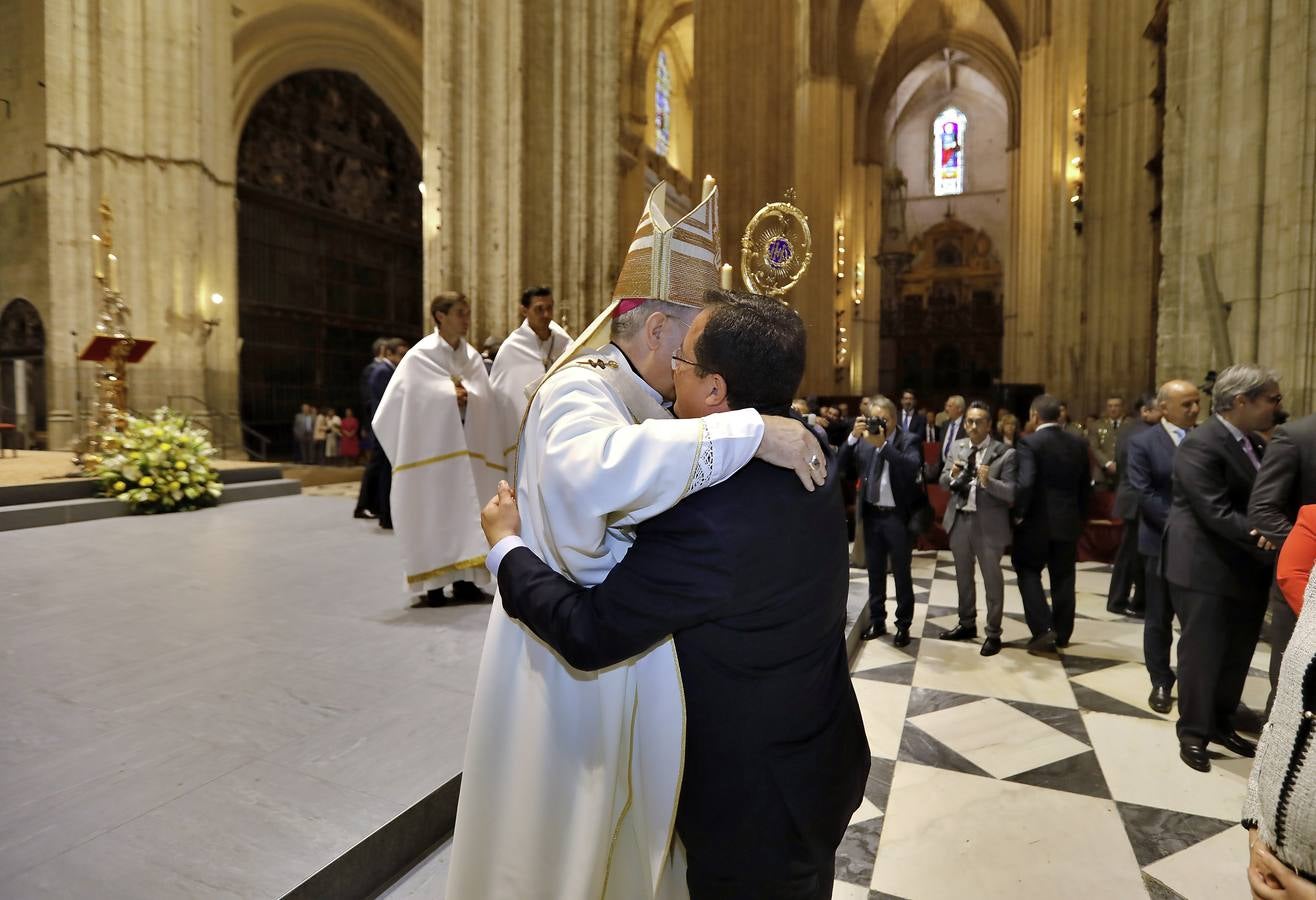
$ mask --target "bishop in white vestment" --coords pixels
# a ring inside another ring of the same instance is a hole
[[[447,895],[462,900],[517,898],[642,898],[687,896],[684,867],[673,831],[684,751],[684,703],[674,646],[670,637],[636,658],[595,674],[573,670],[520,623],[510,620],[495,599],[487,631],[468,736]],[[633,526],[670,508],[687,494],[723,481],[754,457],[764,435],[765,421],[751,409],[690,420],[673,420],[660,393],[637,372],[621,347],[610,342],[612,317],[653,299],[667,300],[670,311],[663,326],[681,339],[707,290],[718,286],[716,189],[686,217],[669,226],[663,211],[665,184],[651,195],[609,309],[581,336],[542,382],[530,404],[519,444],[516,484],[525,542],[554,569],[586,587],[598,584],[630,548]]]
[[[479,523],[479,511],[506,472],[501,415],[481,356],[462,336],[463,329],[448,322],[449,337],[438,328],[411,348],[392,377],[371,426],[393,467],[391,501],[394,530],[401,544],[407,590],[424,594],[460,580],[486,586],[491,581],[483,564],[487,549]],[[450,309],[431,316],[469,321],[469,305],[450,293],[435,300],[436,308],[445,297]],[[465,395],[464,411],[458,403],[459,392]]]

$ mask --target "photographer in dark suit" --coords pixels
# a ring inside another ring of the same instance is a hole
[[[1122,523],[1121,539],[1114,563],[1106,609],[1113,613],[1142,617],[1146,604],[1144,577],[1145,564],[1139,552],[1138,494],[1129,484],[1127,464],[1130,441],[1145,429],[1160,422],[1161,414],[1153,394],[1144,394],[1138,399],[1134,417],[1127,420],[1118,431],[1115,444],[1115,476],[1117,480],[1113,513]]]
[[[922,465],[921,440],[896,425],[897,413],[891,400],[878,394],[869,403],[869,416],[860,416],[837,456],[837,463],[843,469],[847,480],[860,479],[858,501],[869,580],[869,623],[861,636],[865,641],[886,635],[886,586],[887,560],[889,555],[896,590],[895,635],[893,645],[903,647],[910,643],[910,630],[914,609],[914,599],[911,566],[914,537],[908,528],[911,515],[929,502],[918,483]]]
[[[910,435],[915,436],[921,445],[927,432],[928,423],[925,418],[917,409],[917,397],[913,391],[907,388],[901,391],[900,400],[900,408],[894,421],[898,423],[900,429]]]
[[[1170,664],[1174,610],[1169,589],[1162,570],[1162,543],[1172,501],[1172,479],[1176,449],[1197,422],[1200,406],[1200,391],[1193,383],[1182,380],[1171,380],[1159,387],[1156,402],[1162,416],[1159,426],[1146,429],[1129,443],[1127,460],[1129,485],[1138,495],[1138,549],[1145,562],[1144,657],[1152,687],[1148,700],[1150,708],[1159,713],[1168,713],[1172,706],[1171,691],[1176,679]]]
[[[685,766],[675,823],[687,855],[687,882],[692,898],[818,898],[831,896],[836,849],[862,797],[871,757],[849,674],[844,642],[848,577],[845,524],[836,465],[821,490],[802,492],[793,473],[753,461],[727,481],[689,496],[675,507],[637,526],[635,544],[602,584],[587,590],[557,574],[519,541],[515,501],[505,483],[482,516],[504,607],[577,669],[594,670],[621,662],[673,634],[683,682],[687,719]],[[784,411],[803,373],[805,330],[797,314],[771,298],[725,293],[730,299],[698,313],[675,360],[676,411],[682,418],[749,406],[764,413]]]
[[[1193,430],[1180,445],[1174,463],[1173,498],[1164,541],[1165,574],[1183,627],[1178,646],[1180,717],[1177,724],[1181,759],[1194,770],[1210,771],[1207,742],[1217,743],[1242,756],[1253,757],[1256,745],[1236,733],[1230,720],[1239,702],[1264,615],[1274,560],[1273,545],[1253,529],[1247,518],[1248,504],[1265,445],[1254,433],[1270,428],[1281,399],[1277,376],[1255,365],[1241,363],[1219,373],[1212,395],[1213,416]]]
[[[1028,649],[1046,651],[1068,645],[1074,627],[1077,542],[1083,530],[1091,488],[1087,446],[1081,438],[1065,432],[1059,424],[1060,404],[1054,396],[1043,394],[1032,400],[1028,425],[1031,432],[1018,439],[1018,475],[1014,511],[1013,559],[1028,626],[1033,636]],[[1041,580],[1043,566],[1049,574],[1052,606],[1048,607]]]

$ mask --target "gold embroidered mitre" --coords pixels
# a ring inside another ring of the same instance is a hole
[[[698,307],[703,307],[705,291],[719,288],[721,259],[719,234],[718,191],[715,185],[691,211],[674,223],[669,223],[666,213],[667,184],[661,181],[650,194],[613,292],[613,302],[634,299],[657,299]]]

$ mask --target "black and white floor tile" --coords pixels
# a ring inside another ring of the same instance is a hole
[[[885,638],[862,645],[851,670],[864,718],[873,762],[867,792],[838,852],[834,897],[843,900],[890,898],[1100,897],[1208,900],[1246,896],[1246,835],[1237,825],[1251,761],[1219,753],[1209,774],[1191,771],[1178,760],[1174,723],[1177,709],[1163,717],[1145,705],[1150,685],[1142,661],[1142,622],[1105,611],[1110,567],[1099,563],[1078,564],[1078,618],[1070,647],[1057,656],[1029,656],[1020,598],[1008,562],[1003,652],[993,658],[979,656],[979,642],[939,642],[937,632],[956,623],[956,588],[950,554],[917,554],[914,564],[916,607],[910,646],[898,650]],[[1267,646],[1259,645],[1244,699],[1253,710],[1265,705]],[[852,594],[867,594],[867,577],[853,569]]]

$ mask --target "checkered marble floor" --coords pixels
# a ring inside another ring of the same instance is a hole
[[[1145,705],[1150,686],[1142,662],[1142,622],[1106,612],[1109,565],[1079,563],[1076,627],[1070,645],[1059,658],[1027,655],[1022,603],[1007,559],[1004,650],[993,658],[980,657],[978,641],[956,643],[936,640],[939,631],[956,624],[956,586],[949,552],[917,554],[914,563],[916,606],[910,646],[896,650],[887,637],[863,645],[851,669],[870,744],[872,767],[864,802],[854,816],[838,854],[834,897],[838,900],[1053,897],[1211,900],[1246,896],[1246,834],[1237,826],[1251,761],[1216,752],[1211,773],[1196,773],[1179,762],[1174,727],[1177,709],[1163,717]],[[1259,645],[1243,701],[1254,710],[1265,706],[1268,646]],[[852,595],[867,595],[867,577],[852,569]],[[979,583],[979,629],[984,614]]]

